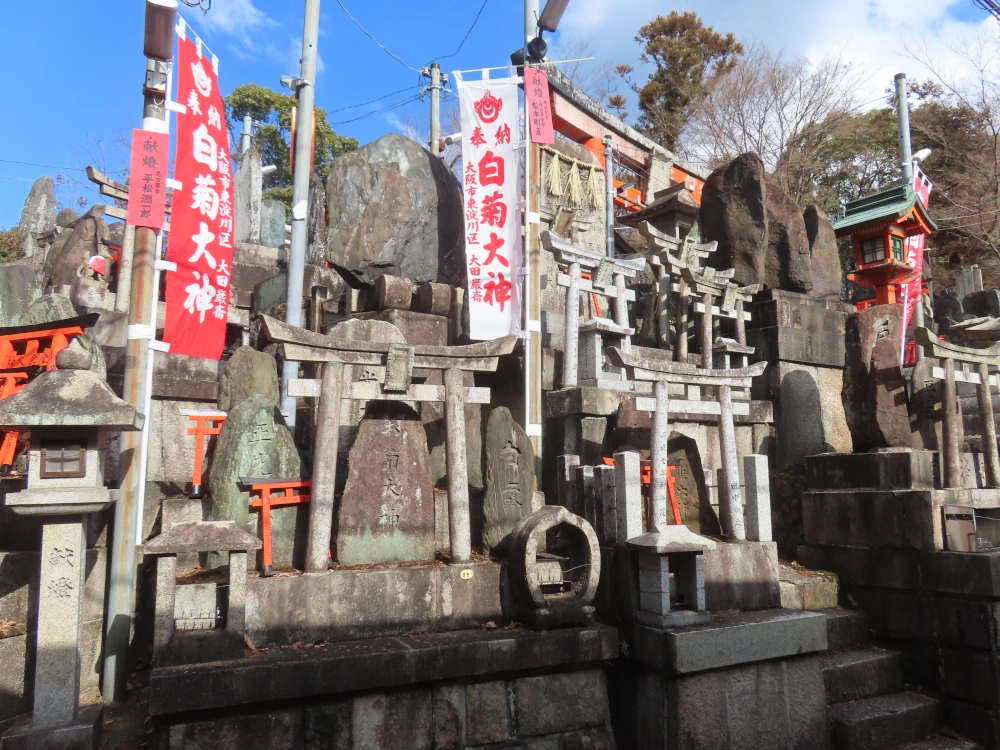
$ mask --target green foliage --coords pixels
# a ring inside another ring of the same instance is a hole
[[[15,227],[8,229],[0,229],[0,263],[5,263],[13,261],[21,257],[22,253],[21,243],[22,233],[19,228]]]
[[[744,49],[731,33],[723,35],[704,25],[696,13],[672,11],[667,17],[660,16],[640,28],[634,40],[643,46],[641,61],[655,65],[655,70],[641,87],[629,80],[630,66],[619,66],[618,70],[638,94],[640,112],[639,125],[649,136],[669,149],[676,150],[681,133],[694,108],[718,80],[735,66]]]
[[[242,131],[242,119],[248,115],[260,124],[254,135],[254,144],[260,150],[263,165],[277,165],[277,171],[265,177],[265,197],[283,201],[290,209],[292,196],[292,178],[289,155],[292,110],[296,103],[295,97],[255,84],[247,84],[236,88],[225,100],[231,131],[238,134]],[[329,126],[324,108],[315,107],[316,128],[315,139],[315,173],[325,181],[333,159],[358,147],[356,138],[340,136]]]

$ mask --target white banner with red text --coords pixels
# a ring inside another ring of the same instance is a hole
[[[464,189],[470,338],[474,340],[494,339],[520,331],[520,293],[522,245],[519,205],[520,195],[518,139],[520,118],[518,103],[519,81],[517,77],[467,82],[459,71],[452,75],[459,94],[462,128],[463,184]]]

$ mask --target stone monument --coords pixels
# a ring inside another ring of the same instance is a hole
[[[534,485],[534,456],[529,439],[523,428],[514,421],[510,411],[505,407],[499,407],[491,411],[487,424],[485,449],[486,479],[484,506],[484,525],[483,540],[484,550],[495,549],[522,518],[531,512],[531,504]]]

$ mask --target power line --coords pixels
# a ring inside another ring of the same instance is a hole
[[[401,107],[405,105],[419,100],[419,96],[412,96],[390,105],[366,113],[350,119],[327,123],[331,125],[339,125],[354,122],[361,119],[386,112]]]
[[[52,165],[40,164],[20,161],[5,159],[0,159],[0,162],[14,164],[44,168],[48,168],[62,170],[69,170],[82,172],[86,172],[86,169],[72,167]]]
[[[457,49],[453,53],[435,58],[436,60],[440,60],[456,56],[460,52],[469,36],[477,24],[489,0],[484,0],[471,25],[463,37]]]
[[[379,47],[399,63],[410,70],[419,73],[422,71],[409,65],[383,45],[354,18],[341,0],[337,0],[338,4],[352,22]]]
[[[356,108],[377,102],[398,94],[411,90],[411,85],[404,88],[384,95],[372,100],[339,108],[334,110],[329,110],[327,114],[330,114]]]

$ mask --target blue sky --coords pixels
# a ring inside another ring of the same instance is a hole
[[[0,46],[1,94],[5,104],[0,122],[0,228],[16,224],[31,181],[42,174],[61,173],[85,182],[82,167],[105,160],[110,173],[124,166],[127,155],[116,140],[141,123],[143,1],[113,0],[97,5],[71,0],[43,0],[33,3],[6,3],[2,16],[8,33]],[[904,57],[890,38],[927,38],[932,51],[948,56],[945,45],[978,24],[990,23],[970,0],[710,0],[672,5],[660,0],[572,0],[550,57],[585,48],[599,60],[585,65],[595,70],[602,62],[637,62],[638,49],[632,39],[638,26],[671,8],[696,10],[711,25],[745,39],[753,37],[793,54],[817,57],[839,46],[873,67],[872,90],[881,92],[897,69],[919,75],[918,65]],[[250,81],[277,88],[280,75],[298,73],[303,7],[301,0],[215,0],[208,14],[181,7],[186,18],[219,57],[223,92]],[[330,121],[347,120],[410,97],[418,92],[418,75],[383,52],[350,21],[335,0],[322,0],[319,49],[322,66],[317,79],[317,103],[327,109]],[[361,24],[411,67],[418,68],[455,51],[480,7],[482,0],[438,0],[427,5],[401,0],[341,0]],[[481,17],[459,54],[441,60],[442,70],[502,65],[522,37],[523,0],[488,0]],[[408,122],[425,122],[428,104],[418,102],[333,127],[365,143]],[[69,184],[59,192],[62,199],[94,196]],[[366,108],[337,110],[396,91],[401,92]]]

